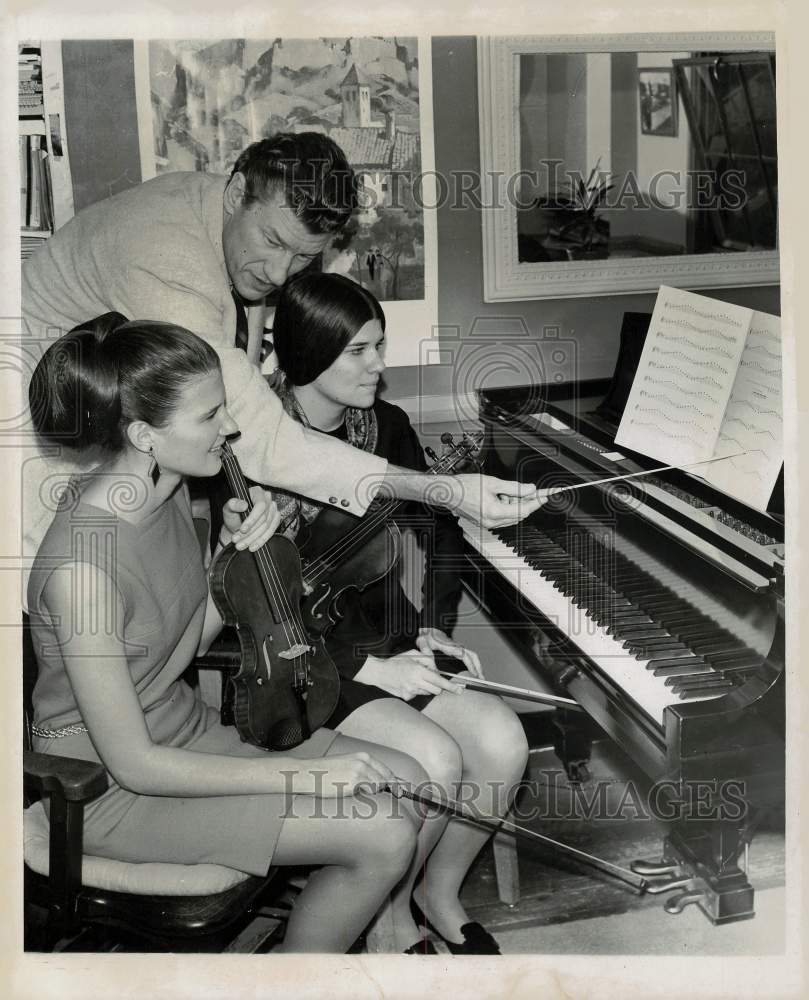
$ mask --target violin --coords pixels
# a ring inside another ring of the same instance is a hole
[[[209,572],[211,594],[224,623],[235,628],[240,648],[240,664],[231,677],[234,721],[242,740],[270,750],[288,750],[303,742],[330,717],[337,704],[340,682],[337,670],[320,638],[310,639],[299,611],[303,590],[300,557],[295,543],[277,533],[255,552],[239,550],[231,543],[215,556]],[[246,480],[227,441],[222,447],[222,462],[232,494],[248,504],[243,520],[253,507]]]
[[[406,501],[391,499],[373,503],[361,520],[342,511],[327,508],[300,532],[296,541],[301,554],[303,580],[308,592],[303,595],[301,612],[308,634],[324,638],[342,617],[340,606],[342,596],[351,588],[361,591],[385,577],[397,563],[401,549],[401,532],[391,519]],[[448,449],[440,459],[428,448],[427,453],[435,461],[428,474],[446,474],[473,460],[481,448],[484,433],[476,432],[470,435],[464,434],[460,443],[454,443],[451,433],[442,435],[442,440]]]

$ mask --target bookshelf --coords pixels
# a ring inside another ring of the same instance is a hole
[[[19,85],[18,129],[19,135],[20,213],[21,255],[23,261],[30,257],[50,235],[73,215],[73,197],[66,137],[60,42],[22,42],[18,51]]]

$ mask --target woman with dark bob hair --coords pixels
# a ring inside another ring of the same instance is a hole
[[[527,742],[518,718],[500,699],[468,690],[437,672],[436,657],[442,668],[482,676],[479,657],[450,638],[460,595],[458,572],[462,536],[455,517],[413,504],[400,521],[423,535],[426,563],[421,614],[408,601],[394,573],[364,591],[350,590],[343,597],[343,615],[326,642],[341,675],[341,699],[329,723],[348,735],[380,742],[416,757],[436,784],[455,798],[463,782],[464,802],[484,816],[503,817],[527,762]],[[279,368],[270,381],[288,411],[304,423],[381,456],[400,466],[422,470],[427,468],[419,441],[404,411],[376,397],[384,365],[385,316],[372,293],[339,274],[302,275],[286,283],[274,315],[273,337]],[[393,923],[404,939],[414,934],[414,921],[431,925],[455,954],[499,954],[495,939],[477,923],[470,921],[458,898],[462,881],[488,836],[486,830],[458,819],[434,814],[423,826],[415,858],[407,878],[391,899]],[[320,509],[309,500],[275,493],[281,514],[291,533],[317,517]]]
[[[28,590],[32,632],[39,670],[34,693],[34,750],[102,762],[112,779],[108,791],[85,811],[85,853],[133,862],[213,863],[260,876],[272,865],[322,865],[308,880],[290,916],[283,950],[346,952],[406,870],[413,855],[419,822],[415,812],[385,789],[399,779],[419,782],[425,773],[405,755],[321,729],[293,751],[274,754],[242,742],[180,677],[200,649],[206,648],[223,623],[209,596],[200,547],[193,527],[186,476],[214,476],[221,468],[221,444],[237,429],[226,408],[219,360],[212,348],[189,331],[165,323],[133,321],[111,312],[75,329],[49,347],[35,370],[29,396],[37,432],[49,443],[73,448],[102,464],[71,481],[35,559]],[[242,523],[243,500],[228,500],[218,544],[256,551],[268,540],[280,520],[275,505],[254,486],[254,508]],[[360,798],[356,811],[337,799],[342,795]]]

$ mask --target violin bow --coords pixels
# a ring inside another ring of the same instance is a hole
[[[542,703],[569,710],[578,711],[583,711],[582,707],[573,699],[484,679],[471,676],[461,675],[438,669],[438,673],[466,687],[484,691],[489,691],[523,700]]]
[[[639,895],[645,894],[649,885],[648,880],[636,872],[561,842],[504,818],[474,815],[461,803],[449,796],[439,800],[422,792],[413,792],[406,787],[408,783],[397,777],[397,784],[388,787],[389,791],[398,797],[402,796],[427,805],[489,829],[494,833],[505,832],[517,837],[529,838],[542,844],[585,865],[597,869],[629,886]]]

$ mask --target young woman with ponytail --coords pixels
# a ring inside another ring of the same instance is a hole
[[[243,743],[180,677],[200,648],[205,648],[222,624],[209,596],[199,544],[192,523],[186,476],[213,476],[221,469],[220,446],[237,428],[227,411],[219,362],[215,350],[187,330],[165,323],[133,321],[111,312],[77,328],[50,346],[34,372],[29,395],[36,430],[45,442],[102,460],[91,473],[72,479],[34,561],[28,593],[32,632],[39,670],[33,697],[35,750],[103,762],[111,778],[109,790],[85,811],[85,853],[135,862],[215,863],[260,876],[272,865],[320,865],[299,897],[287,926],[284,951],[347,951],[405,871],[414,852],[418,817],[385,788],[398,778],[418,783],[425,773],[406,755],[322,729],[291,753],[270,753]],[[279,521],[276,507],[259,491],[252,513],[241,523],[242,500],[227,501],[219,543],[256,550],[271,536]],[[351,795],[361,808],[352,814]]]

